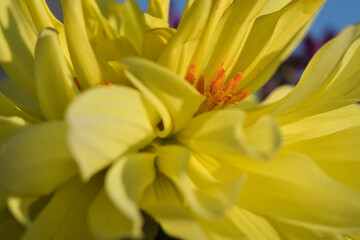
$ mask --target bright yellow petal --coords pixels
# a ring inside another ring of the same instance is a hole
[[[102,81],[112,81],[116,78],[116,74],[112,68],[108,65],[106,61],[99,56],[93,49],[88,36],[85,18],[86,8],[85,10],[81,0],[62,0],[63,13],[64,17],[64,23],[67,41],[71,58],[78,82],[82,88],[87,88],[98,84]],[[87,3],[85,7],[90,8],[89,3]]]
[[[84,186],[77,178],[69,181],[56,191],[51,199],[45,207],[36,218],[32,225],[25,234],[23,239],[28,240],[41,240],[52,239],[56,240],[67,239],[93,239],[86,222],[89,207],[93,200],[101,189],[102,183],[101,177],[99,176],[94,178]]]
[[[170,0],[150,0],[148,6],[148,8],[147,12],[153,16],[159,18],[163,19],[166,21],[168,21],[169,14]]]
[[[204,152],[213,156],[219,156],[232,155],[243,156],[247,155],[262,159],[270,157],[278,149],[280,142],[280,136],[276,124],[272,118],[267,115],[254,125],[249,127],[246,129],[243,124],[245,117],[245,113],[241,110],[232,108],[218,111],[209,112],[201,115],[195,118],[188,123],[183,130],[178,133],[176,137],[181,143],[196,151]],[[263,141],[257,141],[255,140],[263,138]]]
[[[23,128],[30,125],[30,124],[23,119],[18,117],[10,117],[0,116],[0,126],[1,124],[0,133],[0,144],[1,144],[9,137]]]
[[[107,87],[103,86],[88,90],[83,94],[68,108],[66,116],[67,122],[69,127],[68,138],[70,148],[80,169],[83,179],[87,180],[96,173],[107,166],[112,162],[116,160],[127,151],[139,149],[149,143],[154,138],[154,127],[157,123],[157,115],[153,107],[136,90],[126,87]]]
[[[144,193],[142,201],[139,204],[143,210],[156,220],[161,226],[164,231],[170,236],[182,239],[188,239],[207,240],[206,234],[200,225],[194,219],[188,209],[186,209],[181,201],[181,196],[173,183],[164,175],[158,172],[154,183],[148,187]]]
[[[360,194],[341,185],[329,177],[310,159],[304,155],[293,153],[279,155],[270,162],[254,161],[251,167],[248,163],[249,173],[239,199],[239,206],[252,211],[256,213],[280,219],[287,219],[292,221],[296,224],[300,224],[319,225],[325,228],[350,230],[359,229],[360,215]]]
[[[244,47],[244,50],[239,57],[233,71],[229,76],[234,76],[239,71],[244,72],[244,77],[239,85],[239,89],[246,88],[253,92],[265,84],[278,67],[291,53],[305,35],[310,23],[317,11],[325,0],[306,0],[302,1],[293,1],[284,7],[274,6],[269,6],[271,3],[277,5],[277,1],[268,1],[267,7],[271,8],[270,14],[259,16],[255,22]],[[266,5],[264,11],[268,11]],[[279,10],[275,12],[271,12],[277,9]],[[281,1],[285,3],[290,1]]]
[[[345,184],[351,188],[360,192],[360,175],[358,174],[360,170],[360,159],[359,161],[360,150],[358,146],[360,139],[360,126],[358,125],[330,134],[319,137],[293,143],[284,147],[282,151],[289,152],[298,152],[303,153],[309,156],[329,175],[341,183]],[[317,124],[313,126],[316,128]]]
[[[17,2],[13,0],[3,0],[0,5],[0,65],[11,79],[28,94],[36,98],[35,82],[33,66],[36,37],[34,30],[27,20],[25,16]]]
[[[66,127],[64,123],[58,122],[52,122],[27,128],[17,133],[5,141],[2,145],[0,156],[0,183],[2,187],[15,194],[29,195],[31,196],[44,194],[48,194],[61,184],[77,173],[77,169],[66,144]]]
[[[75,83],[73,76],[60,47],[58,35],[54,29],[47,28],[40,33],[36,48],[35,57],[35,69],[37,93],[42,111],[44,115],[48,120],[57,119],[61,119],[68,104],[75,96],[78,92],[78,89]]]
[[[240,178],[231,182],[220,182],[215,179],[201,166],[188,149],[175,145],[170,146],[165,146],[158,149],[157,165],[160,171],[170,179],[172,180],[182,194],[186,203],[195,213],[205,218],[215,219],[221,217],[230,206],[235,203],[242,185],[243,179]]]
[[[199,41],[206,25],[210,10],[212,4],[210,0],[199,0],[194,3],[189,11],[183,17],[176,34],[168,44],[158,60],[160,64],[168,68],[182,77],[185,77],[192,58],[194,52],[198,46]]]
[[[265,0],[256,0],[252,1],[242,0],[237,0],[232,3],[219,21],[206,50],[204,57],[205,61],[202,66],[200,71],[204,74],[205,84],[205,89],[214,80],[221,67],[230,73],[234,66],[234,64],[238,59],[241,52],[245,44],[245,41],[250,32],[252,26],[258,13],[266,2]]]
[[[140,53],[142,48],[143,37],[145,29],[145,25],[142,12],[135,0],[125,0],[120,2],[113,0],[96,0],[102,13],[109,23],[115,30],[118,34],[125,37],[135,48],[138,53]]]
[[[314,115],[333,110],[359,101],[360,89],[358,79],[360,72],[357,67],[360,63],[360,25],[356,25],[346,29],[337,37],[328,43],[317,52],[305,70],[299,83],[289,95],[279,101],[252,114],[257,117],[265,112],[272,112],[277,118],[280,123],[285,124],[291,123],[303,118]]]
[[[203,100],[203,96],[199,93],[187,82],[169,70],[161,66],[150,61],[135,57],[133,58],[126,58],[121,60],[120,62],[130,67],[129,71],[144,85],[157,96],[162,103],[166,106],[171,116],[174,127],[173,132],[179,131],[193,116],[197,111],[199,106]]]
[[[142,233],[143,218],[137,205],[137,203],[141,198],[146,187],[151,184],[155,177],[155,170],[154,165],[155,155],[144,153],[140,154],[127,155],[118,160],[111,168],[107,174],[105,181],[105,190],[98,196],[90,209],[89,216],[91,228],[95,235],[102,239],[111,239],[129,237],[140,237]]]

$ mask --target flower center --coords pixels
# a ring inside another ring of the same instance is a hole
[[[221,65],[221,67],[215,78],[207,89],[204,89],[204,79],[203,75],[200,76],[198,81],[196,82],[195,70],[197,65],[193,64],[189,67],[186,80],[195,87],[202,94],[206,97],[206,98],[200,106],[197,115],[206,112],[213,110],[217,110],[223,108],[229,104],[234,104],[234,103],[243,101],[247,97],[249,93],[248,89],[241,90],[236,92],[233,91],[239,84],[243,76],[241,72],[238,72],[233,78],[226,82],[226,72]]]

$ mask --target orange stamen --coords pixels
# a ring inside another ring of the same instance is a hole
[[[192,85],[193,85],[196,79],[195,70],[196,72],[196,66],[195,64],[191,64],[188,69],[187,75],[186,75],[185,79]]]
[[[196,88],[199,92],[205,96],[206,98],[202,104],[201,104],[197,114],[200,114],[208,111],[220,109],[224,107],[229,104],[234,104],[242,101],[247,97],[249,93],[248,89],[244,89],[233,93],[238,86],[240,82],[243,77],[243,73],[239,72],[233,78],[226,82],[226,70],[222,67],[222,65],[215,78],[210,85],[205,91],[204,87],[205,83],[203,75],[200,75],[198,82],[196,83],[196,78],[195,73],[197,65],[193,64],[189,66],[188,72],[186,76],[186,80],[192,85],[196,84]]]
[[[107,82],[103,80],[99,83],[102,85],[106,85],[110,87],[110,86],[114,86],[113,85],[111,82]]]

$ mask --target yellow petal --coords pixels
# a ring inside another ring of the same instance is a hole
[[[35,69],[37,93],[42,111],[45,117],[49,120],[62,118],[66,107],[70,101],[74,98],[78,90],[74,80],[73,76],[60,47],[58,36],[55,30],[47,28],[42,31],[39,36],[36,48],[35,57]]]
[[[201,165],[188,149],[175,145],[170,146],[165,146],[158,149],[157,165],[160,171],[170,179],[172,180],[182,194],[186,203],[195,213],[200,215],[201,217],[213,219],[221,217],[230,206],[235,203],[242,185],[243,179],[240,178],[231,182],[220,182],[213,178]]]
[[[71,58],[77,78],[81,87],[86,88],[99,84],[102,81],[112,81],[116,78],[116,74],[108,64],[93,50],[88,37],[84,13],[85,11],[81,0],[62,0],[63,13],[64,17],[64,23],[67,41]]]
[[[15,116],[20,117],[32,123],[39,122],[40,120],[33,116],[32,116],[23,110],[18,107],[15,103],[10,100],[0,92],[0,111],[1,115],[6,116]]]
[[[93,239],[91,234],[87,225],[87,214],[90,205],[100,190],[102,185],[101,177],[97,176],[85,185],[83,184],[76,178],[69,181],[58,189],[45,207],[36,218],[32,225],[25,234],[23,239],[28,240],[38,240],[52,239],[56,240],[67,239]]]
[[[23,128],[30,125],[30,124],[23,119],[18,117],[10,117],[0,116],[0,126],[1,124],[0,133],[0,144],[1,144],[9,137]]]
[[[3,0],[0,6],[0,62],[1,66],[10,78],[21,88],[30,95],[36,98],[35,81],[33,67],[35,45],[36,41],[36,35],[32,27],[27,20],[17,1],[11,0]]]
[[[139,204],[141,208],[157,221],[165,232],[170,236],[182,239],[191,239],[206,240],[208,239],[203,229],[195,220],[188,209],[186,209],[181,201],[181,196],[173,183],[164,175],[158,172],[154,183],[148,187],[144,193],[143,199]]]
[[[309,26],[312,21],[314,16],[322,4],[326,0],[306,0],[304,1],[293,1],[279,10],[266,15],[260,16],[257,18],[251,30],[243,51],[239,57],[233,71],[229,76],[234,76],[239,71],[244,72],[244,77],[237,88],[241,89],[245,88],[252,92],[256,91],[259,88],[269,79],[279,66],[293,51],[305,35]],[[273,1],[268,1],[267,5],[272,4]],[[265,6],[265,12],[267,7]]]
[[[197,79],[199,78],[201,73],[200,71],[200,67],[204,58],[204,57],[209,49],[208,50],[209,45],[208,45],[215,30],[219,21],[232,2],[232,0],[211,0],[212,4],[206,26],[199,41],[198,45],[194,52],[193,57],[192,55],[191,65],[195,66],[195,73],[194,73]]]
[[[356,25],[346,29],[337,37],[322,47],[312,59],[304,72],[300,81],[293,91],[284,98],[277,102],[255,113],[257,115],[270,111],[277,116],[278,121],[283,124],[294,122],[305,117],[318,114],[342,107],[359,101],[359,93],[360,89],[357,80],[359,76],[358,66],[360,62],[359,54],[360,50],[360,25]]]
[[[291,2],[296,2],[293,0],[272,0],[267,2],[262,10],[259,14],[259,16],[261,16],[276,12],[283,8]]]
[[[158,18],[151,15],[147,13],[145,13],[144,16],[145,23],[147,27],[147,28],[152,29],[162,28],[166,28],[170,29],[169,27],[169,23],[161,18]],[[144,42],[143,45],[147,44],[148,43]]]
[[[42,113],[40,107],[38,100],[27,93],[19,87],[18,87],[14,81],[5,78],[0,80],[0,89],[1,93],[5,95],[11,103],[15,105],[18,109],[23,111],[32,116],[35,118],[43,119],[44,118]]]
[[[158,29],[155,29],[147,31],[144,37],[144,43],[142,51],[142,56],[151,60],[156,61],[159,57],[165,48],[168,43],[172,38],[176,32],[176,30],[168,28],[162,28]]]
[[[154,164],[155,154],[139,153],[140,154],[127,155],[118,160],[111,168],[107,174],[105,182],[105,191],[97,197],[90,210],[90,225],[96,236],[105,239],[111,239],[129,237],[140,237],[142,233],[143,218],[137,205],[137,203],[143,195],[145,188],[152,183],[155,177],[155,168]],[[118,218],[118,222],[113,220]],[[107,205],[103,203],[108,202]]]
[[[23,226],[30,227],[31,225],[32,220],[30,214],[30,209],[33,204],[38,200],[38,197],[25,197],[27,198],[21,197],[9,197],[7,202],[8,204],[9,209],[18,222],[22,224]]]
[[[83,94],[78,97],[68,109],[66,115],[67,122],[69,127],[68,138],[70,148],[80,169],[83,179],[87,180],[96,173],[117,159],[127,151],[136,150],[144,146],[152,140],[154,136],[153,130],[158,118],[154,109],[136,90],[126,87],[107,87],[103,86],[88,90]]]
[[[94,201],[90,206],[88,216],[90,229],[94,236],[98,239],[111,239],[134,238],[141,238],[141,230],[142,220],[139,212],[140,221],[136,225],[141,224],[138,226],[134,227],[134,223],[117,208],[109,198],[106,192],[103,189],[96,197]]]
[[[271,216],[274,218],[290,220],[297,224],[309,224],[320,225],[323,227],[336,229],[359,229],[360,215],[360,194],[345,187],[336,182],[325,174],[321,170],[317,165],[304,155],[293,153],[279,155],[270,162],[253,162],[252,166],[248,165],[249,173],[239,199],[239,206],[254,212],[267,216]]]
[[[341,131],[353,127],[359,126],[360,118],[360,107],[358,104],[354,104],[348,106],[324,113],[309,117],[293,123],[291,124],[280,126],[283,137],[284,144],[287,145],[305,140],[312,140],[310,139],[321,137]]]
[[[199,93],[187,82],[169,70],[153,62],[139,58],[132,57],[134,58],[126,58],[121,60],[120,62],[130,67],[130,72],[144,85],[158,97],[161,102],[165,105],[169,112],[174,126],[173,132],[179,131],[193,116],[197,111],[199,106],[203,100],[203,96]]]
[[[350,126],[342,130],[318,137],[311,138],[304,140],[300,140],[284,147],[282,151],[289,152],[300,152],[309,156],[329,175],[341,183],[345,184],[351,188],[360,192],[360,177],[358,173],[360,170],[360,162],[359,158],[360,150],[358,146],[360,139],[360,133],[359,118],[358,116],[357,126],[350,127]],[[315,133],[319,124],[314,123],[313,130]],[[321,124],[326,125],[327,123],[325,119]],[[346,124],[344,120],[338,123]],[[299,134],[300,138],[301,134]]]
[[[135,48],[138,53],[141,52],[143,37],[145,29],[145,25],[142,12],[138,6],[135,0],[125,0],[120,2],[112,0],[96,0],[102,13],[109,23],[118,34],[125,37]]]
[[[205,89],[214,80],[221,67],[230,73],[234,66],[234,64],[238,59],[241,52],[245,44],[246,39],[255,20],[256,16],[262,8],[266,1],[262,0],[249,1],[245,0],[237,0],[232,3],[219,21],[210,41],[204,57],[205,61],[201,70],[203,72],[205,81]]]
[[[243,124],[245,116],[244,112],[235,108],[205,113],[193,119],[186,125],[184,129],[177,134],[176,137],[181,143],[196,151],[204,152],[213,156],[221,156],[230,155],[243,156],[247,155],[262,159],[267,158],[273,154],[279,146],[280,140],[280,136],[275,123],[271,118],[265,117],[253,126],[248,129],[244,128]],[[256,141],[256,139],[262,138],[263,136],[265,141]],[[254,132],[251,130],[257,130]]]
[[[76,174],[77,171],[76,166],[66,145],[66,127],[64,123],[58,122],[52,122],[27,128],[17,133],[8,139],[2,144],[0,165],[0,186],[15,194],[32,195],[32,196],[50,193],[55,188]]]
[[[330,240],[346,240],[348,239],[344,238],[344,234],[340,232],[335,230],[331,230],[323,229],[319,227],[315,226],[298,226],[290,223],[279,221],[272,220],[271,222],[279,232],[281,232],[282,236],[286,237],[286,239],[293,240],[306,239],[317,240],[321,240],[325,239]]]
[[[219,220],[211,222],[209,221],[201,221],[204,227],[210,235],[210,239],[222,239],[226,237],[225,239],[234,239],[267,240],[280,240],[279,236],[275,229],[269,223],[267,220],[248,211],[244,209],[239,208],[236,206],[232,206],[227,212],[225,217]]]
[[[25,230],[16,220],[11,214],[9,210],[6,208],[2,208],[0,211],[0,239],[16,240],[20,239]]]
[[[147,12],[153,16],[159,18],[163,19],[166,21],[168,21],[169,13],[170,0],[150,0],[148,6],[148,8]]]
[[[198,0],[193,4],[191,8],[182,19],[179,26],[176,34],[168,44],[161,55],[158,61],[160,64],[168,68],[180,76],[185,77],[187,71],[191,61],[194,52],[198,46],[199,40],[206,25],[209,14],[211,7],[211,1],[207,0]]]

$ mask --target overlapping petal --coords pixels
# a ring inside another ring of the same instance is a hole
[[[66,120],[69,127],[68,138],[70,148],[80,169],[82,176],[85,180],[89,180],[92,176],[116,160],[127,151],[135,151],[149,143],[155,137],[154,128],[158,121],[157,113],[150,103],[135,90],[128,87],[113,86],[115,87],[100,87],[89,90],[80,96],[68,109],[66,115]]]
[[[42,31],[39,36],[36,48],[35,57],[35,64],[36,86],[37,93],[42,112],[48,120],[57,119],[62,119],[64,114],[65,109],[70,101],[72,100],[79,91],[75,83],[73,74],[65,58],[59,42],[58,35],[54,29],[49,29],[49,28]]]
[[[50,193],[55,189],[77,173],[77,169],[66,143],[66,127],[64,123],[58,122],[53,122],[27,128],[17,133],[2,143],[0,155],[0,185],[11,193],[26,196],[36,196]]]

